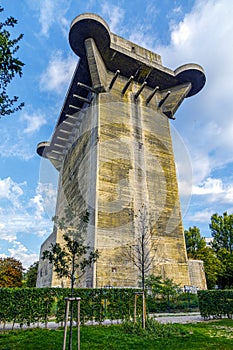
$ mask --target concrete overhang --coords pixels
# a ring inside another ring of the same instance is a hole
[[[73,132],[73,127],[78,121],[79,111],[88,106],[91,101],[92,91],[85,88],[85,86],[92,87],[92,82],[89,69],[85,46],[85,40],[89,39],[93,39],[97,47],[105,65],[108,70],[114,73],[120,69],[120,74],[127,78],[133,76],[135,82],[142,84],[145,80],[145,71],[146,73],[146,81],[149,88],[153,89],[157,86],[162,90],[170,89],[178,85],[191,83],[191,87],[185,97],[189,97],[198,93],[203,87],[206,80],[203,68],[196,64],[186,64],[179,67],[174,71],[162,65],[161,59],[160,55],[156,54],[116,35],[111,32],[106,22],[99,16],[95,14],[87,13],[76,17],[71,24],[69,36],[69,41],[72,49],[80,57],[66,96],[50,143],[44,142],[40,143],[37,147],[37,153],[41,156],[49,159],[59,171],[64,154],[64,148],[68,143]]]
[[[72,21],[69,36],[69,40],[71,47],[76,54],[85,61],[86,56],[85,47],[85,40],[91,38],[94,40],[102,57],[107,69],[113,72],[119,69],[122,75],[126,77],[134,76],[136,81],[142,84],[144,77],[139,74],[145,64],[150,69],[150,73],[147,78],[147,85],[152,88],[159,85],[161,90],[168,89],[173,86],[190,82],[192,86],[186,98],[199,92],[203,87],[206,81],[204,71],[200,65],[194,64],[185,64],[178,68],[174,71],[162,65],[160,56],[110,32],[108,25],[100,16],[87,13],[77,17]],[[138,72],[138,76],[135,76],[135,71]],[[144,55],[139,54],[143,51]]]

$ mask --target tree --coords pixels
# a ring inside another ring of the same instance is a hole
[[[151,275],[147,277],[146,276],[145,283],[145,287],[150,290],[153,297],[157,297],[155,296],[161,293],[162,280],[162,276],[159,276]]]
[[[155,257],[155,241],[152,240],[151,233],[151,227],[148,213],[147,208],[143,205],[139,211],[135,218],[136,220],[136,236],[133,244],[127,245],[123,253],[134,265],[139,271],[141,282],[143,292],[145,289],[145,279],[149,272]]]
[[[213,240],[212,247],[217,253],[219,249],[223,248],[227,250],[230,254],[233,254],[233,214],[229,214],[229,216],[227,212],[224,212],[222,216],[216,213],[211,216],[211,222],[209,226],[211,231],[211,234],[213,238]]]
[[[160,295],[165,299],[167,300],[168,310],[170,313],[170,298],[173,297],[181,290],[180,285],[174,283],[173,280],[168,278],[162,279],[162,276],[158,276],[150,275],[145,280],[145,285],[152,293],[152,297],[156,298],[156,295]]]
[[[222,288],[232,288],[233,286],[233,254],[230,253],[227,249],[223,248],[222,248],[220,249],[219,249],[217,254],[218,256],[218,258],[221,263],[221,268],[219,272],[218,279],[218,285]]]
[[[10,257],[6,257],[8,258],[0,258],[0,287],[3,288],[21,287],[22,285],[23,268],[22,263],[14,258]]]
[[[216,213],[211,216],[211,222],[209,226],[211,231],[211,234],[213,238],[212,247],[218,258],[221,263],[221,270],[218,276],[218,285],[222,288],[228,288],[233,286],[233,214],[229,214],[225,211],[222,216]]]
[[[22,68],[24,65],[24,63],[18,59],[15,55],[19,48],[18,42],[22,39],[23,35],[24,34],[20,34],[16,39],[11,39],[11,33],[5,28],[12,27],[12,28],[17,24],[17,20],[12,16],[7,18],[4,22],[0,22],[0,116],[3,116],[11,114],[21,109],[24,105],[24,103],[18,104],[18,96],[9,97],[7,93],[7,88],[12,79],[17,75],[20,77],[22,76]],[[0,13],[4,10],[0,5]]]
[[[222,265],[221,261],[213,250],[213,249],[209,247],[205,247],[205,248],[201,250],[197,256],[197,259],[202,260],[204,264],[205,275],[206,277],[206,281],[208,289],[213,289],[217,284],[218,286],[219,277],[221,273],[222,269]]]
[[[58,228],[64,232],[63,237],[65,244],[63,247],[59,243],[51,244],[51,249],[43,252],[42,260],[47,259],[53,264],[54,270],[57,274],[59,278],[68,277],[71,282],[71,296],[73,296],[73,290],[76,281],[80,280],[85,273],[87,267],[95,263],[99,256],[99,252],[97,250],[93,251],[90,250],[90,246],[85,244],[83,236],[83,232],[85,232],[87,228],[87,224],[89,220],[89,213],[87,212],[80,216],[76,225],[74,223],[76,219],[74,212],[71,208],[66,208],[64,217],[60,218],[56,215],[53,219]]]
[[[38,270],[39,261],[37,261],[30,265],[24,277],[25,281],[25,287],[30,287],[28,288],[36,287],[37,276]]]
[[[53,219],[57,228],[64,232],[63,237],[65,243],[63,247],[59,243],[51,244],[51,249],[43,252],[42,259],[48,259],[53,265],[54,270],[57,274],[59,278],[66,277],[70,278],[71,284],[71,296],[73,296],[73,292],[76,281],[79,281],[86,272],[86,268],[96,262],[99,256],[98,250],[92,251],[89,245],[86,245],[82,234],[87,230],[87,226],[89,219],[89,213],[87,212],[83,213],[79,218],[77,218],[74,211],[69,207],[65,209],[65,217],[60,218],[56,215]],[[68,348],[72,350],[72,338],[73,316],[73,303],[71,303],[70,318],[70,331]]]
[[[169,313],[170,311],[170,298],[175,296],[181,288],[180,289],[180,285],[174,283],[172,279],[166,278],[165,280],[164,278],[161,288],[161,294],[163,298],[167,299],[168,311]]]
[[[200,229],[195,226],[193,227],[189,227],[189,230],[184,230],[186,247],[188,258],[197,259],[201,250],[202,250],[206,247],[206,243],[204,239],[204,238],[201,237]]]

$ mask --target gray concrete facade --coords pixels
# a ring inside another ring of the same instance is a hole
[[[201,66],[194,64],[189,64],[179,67],[175,71],[163,66],[160,55],[143,48],[112,33],[104,20],[95,14],[83,14],[74,19],[71,25],[69,40],[72,49],[80,58],[53,134],[51,141],[40,143],[37,148],[38,154],[50,160],[58,171],[60,176],[56,215],[62,214],[66,205],[71,205],[79,215],[87,209],[91,215],[85,238],[91,248],[100,250],[100,257],[95,265],[88,270],[80,285],[86,287],[103,287],[107,285],[118,287],[136,287],[140,279],[138,271],[130,260],[124,254],[126,247],[134,244],[140,234],[136,217],[142,205],[146,207],[150,224],[151,244],[150,256],[155,258],[149,272],[167,277],[182,285],[190,285],[189,270],[184,238],[175,165],[170,130],[170,119],[174,119],[176,111],[185,98],[192,96],[199,92],[205,84],[205,75]],[[59,281],[50,267],[40,260],[37,286],[41,287],[46,286],[69,285],[69,281]],[[62,242],[62,233],[55,229],[51,236],[42,247],[41,252],[48,247],[48,243]]]

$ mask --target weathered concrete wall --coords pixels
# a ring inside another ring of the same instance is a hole
[[[122,99],[121,92],[126,80],[121,77],[110,92],[100,93],[89,108],[82,112],[79,125],[76,129],[75,135],[68,150],[62,167],[57,212],[61,216],[66,204],[71,205],[79,215],[87,209],[90,213],[90,221],[86,235],[86,242],[94,249],[98,249],[101,254],[94,268],[88,270],[86,278],[82,282],[82,286],[101,287],[108,285],[121,286],[138,286],[140,277],[137,269],[134,265],[123,253],[126,246],[135,243],[136,231],[135,215],[144,204],[148,209],[151,223],[153,251],[150,252],[153,263],[150,272],[174,279],[175,282],[184,285],[190,285],[179,202],[178,190],[170,130],[168,118],[157,110],[156,100],[150,107],[145,106],[144,97],[150,90],[146,89],[136,104],[133,99],[133,92],[138,89],[138,84],[132,84]],[[60,282],[53,276],[53,286]],[[113,77],[110,72],[108,80]]]
[[[41,259],[43,251],[50,249],[50,245],[56,243],[56,235],[54,231],[46,240],[41,246],[40,253],[40,257],[38,269],[37,282],[36,287],[49,287],[53,286],[52,282],[53,276],[53,272],[52,267],[48,264],[47,260],[43,260]]]
[[[142,95],[141,99],[135,104],[132,93],[139,87],[135,84],[131,86],[122,100],[120,94],[126,80],[120,78],[110,93],[99,94],[99,141],[98,164],[97,197],[98,218],[97,223],[97,248],[102,252],[97,264],[97,286],[111,285],[124,286],[138,286],[138,272],[129,260],[125,259],[120,251],[126,248],[126,244],[134,244],[136,235],[135,218],[138,211],[143,205],[147,206],[152,225],[152,239],[154,243],[155,251],[150,253],[156,257],[150,272],[160,274],[164,277],[172,278],[182,285],[190,283],[189,279],[187,261],[179,203],[178,188],[168,119],[163,114],[158,112],[156,104],[150,108],[145,106]],[[148,95],[147,88],[144,93]]]
[[[189,259],[188,261],[189,273],[190,277],[190,281],[191,285],[196,287],[199,289],[207,289],[204,267],[203,262],[202,260],[193,260]]]

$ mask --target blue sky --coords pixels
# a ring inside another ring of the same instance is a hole
[[[12,256],[22,261],[23,265],[27,267],[38,259],[40,245],[52,230],[51,218],[56,197],[56,171],[36,154],[36,145],[41,141],[50,139],[78,58],[72,51],[68,42],[69,25],[73,18],[84,12],[94,12],[103,17],[110,26],[111,31],[153,51],[161,55],[164,66],[174,69],[185,63],[197,63],[204,67],[208,81],[203,90],[197,95],[185,100],[176,114],[176,120],[171,122],[182,203],[184,228],[195,225],[200,228],[203,236],[210,236],[208,227],[212,213],[233,212],[233,153],[232,149],[233,135],[233,115],[232,108],[233,86],[233,47],[232,43],[233,21],[233,2],[229,0],[167,0],[121,1],[36,0],[1,0],[5,10],[1,15],[1,19],[11,15],[18,19],[18,24],[12,32],[14,36],[23,32],[24,37],[20,44],[19,57],[25,64],[22,79],[16,78],[9,88],[9,93],[18,95],[25,105],[23,110],[0,120],[1,141],[0,146],[0,257]]]

